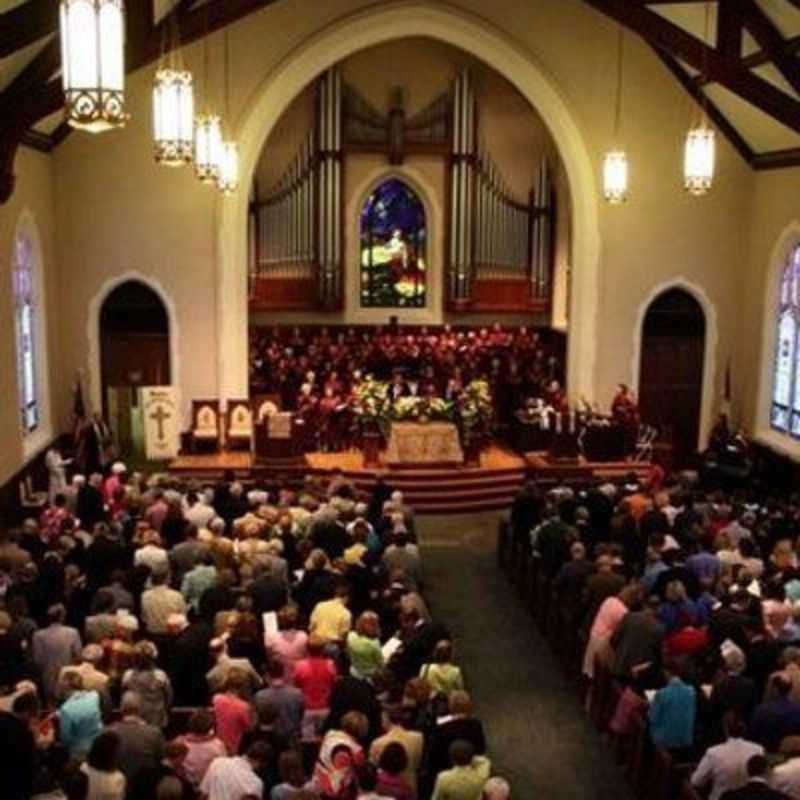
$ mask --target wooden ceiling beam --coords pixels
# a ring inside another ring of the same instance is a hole
[[[760,171],[800,166],[800,148],[790,148],[757,154],[753,160],[752,165],[756,170]]]
[[[734,7],[729,3],[720,3],[718,7],[716,47],[721,54],[729,58],[740,59],[743,36],[743,26],[741,18],[735,12]]]
[[[57,30],[59,14],[57,0],[27,0],[29,1],[0,14],[0,57],[5,57],[20,49]]]
[[[736,129],[714,103],[704,96],[702,89],[696,86],[687,72],[672,56],[658,48],[654,46],[655,53],[688,93],[698,104],[702,104],[709,118],[747,163],[751,165],[755,154],[752,149]]]
[[[800,102],[748,70],[739,59],[728,58],[696,37],[646,7],[630,3],[629,0],[583,0],[589,5],[612,19],[623,24],[649,42],[705,74],[709,79],[720,84],[751,104],[793,130],[800,133]]]
[[[53,37],[0,94],[0,115],[14,113],[17,107],[47,84],[60,67],[61,58],[60,53],[60,44],[57,37]]]
[[[727,8],[735,13],[745,27],[796,92],[800,92],[800,61],[793,55],[786,52],[786,40],[771,20],[754,0],[729,0],[722,8]]]

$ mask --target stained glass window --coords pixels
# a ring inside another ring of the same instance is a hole
[[[361,212],[361,307],[384,308],[420,308],[426,305],[427,283],[427,233],[425,209],[418,195],[401,179],[391,178],[383,182],[371,193]]]
[[[773,428],[800,439],[800,354],[798,337],[800,333],[800,247],[796,247],[793,251],[784,269],[780,287],[780,304],[777,319],[777,339],[773,372],[773,381],[770,420]]]
[[[34,280],[34,258],[32,245],[27,237],[19,235],[15,243],[12,279],[13,283],[14,309],[19,398],[22,431],[27,434],[35,430],[39,423],[39,411],[36,356],[37,350],[36,334],[37,328]]]

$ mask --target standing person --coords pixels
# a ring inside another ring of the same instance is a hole
[[[119,737],[111,731],[106,731],[98,736],[93,742],[86,761],[79,769],[88,777],[88,794],[86,800],[124,800],[126,789],[126,779],[118,765],[120,745]]]
[[[158,728],[147,723],[141,716],[141,700],[135,692],[127,692],[123,695],[120,706],[121,719],[106,728],[119,736],[120,747],[118,761],[120,768],[124,773],[128,784],[132,784],[141,772],[154,769],[158,766],[164,754],[165,743],[162,731]]]
[[[102,728],[101,705],[100,695],[97,691],[85,689],[81,675],[76,672],[66,673],[65,684],[67,698],[60,707],[58,713],[60,741],[68,750],[72,758],[82,760],[90,750],[95,739],[100,735]]]
[[[254,719],[252,707],[245,698],[248,687],[248,675],[235,666],[230,671],[227,678],[225,691],[214,695],[212,702],[218,735],[226,746],[230,754],[238,753],[240,743],[245,733],[253,727]]]
[[[72,463],[72,459],[64,459],[58,449],[54,447],[48,450],[45,457],[45,464],[48,471],[49,481],[48,493],[49,503],[54,503],[56,496],[65,492],[67,488],[66,471],[66,467]]]
[[[76,629],[65,625],[66,609],[61,603],[50,607],[47,612],[48,627],[34,633],[32,641],[32,657],[41,674],[46,698],[53,701],[57,696],[58,678],[63,668],[79,660],[82,648],[80,636]]]
[[[167,724],[173,697],[172,687],[169,679],[164,671],[156,667],[158,652],[155,645],[148,641],[142,641],[137,644],[133,668],[126,671],[122,679],[122,689],[135,692],[140,698],[140,716],[149,724],[162,728]]]
[[[356,769],[366,761],[361,743],[366,737],[369,725],[367,717],[359,712],[349,712],[341,719],[341,730],[331,730],[326,733],[321,743],[317,763],[314,770],[314,779],[324,800],[345,800],[352,796],[356,783]]]
[[[726,792],[743,787],[748,781],[746,765],[752,755],[763,755],[764,751],[762,746],[744,739],[745,725],[737,715],[729,712],[723,721],[723,729],[726,737],[724,742],[708,749],[690,777],[692,785],[700,789],[710,786],[709,800],[719,800]]]
[[[263,742],[256,741],[243,756],[235,755],[215,758],[211,763],[200,786],[201,796],[207,800],[250,800],[263,797],[264,786],[257,774],[269,765],[270,757],[269,747]]]

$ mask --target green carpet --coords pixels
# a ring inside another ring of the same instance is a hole
[[[604,744],[579,705],[575,687],[564,678],[547,645],[535,628],[531,617],[524,611],[505,575],[497,567],[494,550],[497,522],[495,513],[460,517],[422,517],[418,524],[423,550],[427,596],[435,616],[449,626],[454,634],[457,660],[461,664],[479,716],[485,724],[495,774],[504,775],[512,784],[512,796],[518,800],[543,797],[547,800],[625,800],[632,796],[609,748]]]

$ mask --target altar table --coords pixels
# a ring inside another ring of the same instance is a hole
[[[458,431],[455,425],[449,422],[397,422],[392,424],[385,460],[389,465],[404,466],[461,465],[465,459],[460,445]]]

